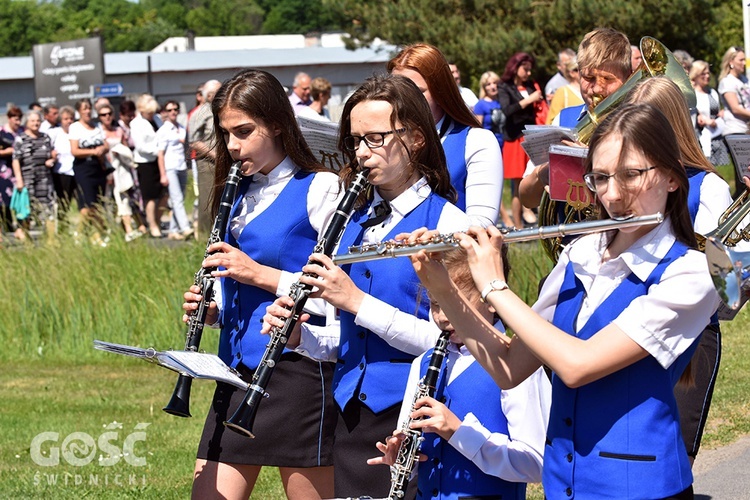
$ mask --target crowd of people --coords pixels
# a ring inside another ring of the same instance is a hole
[[[387,74],[368,79],[345,100],[337,142],[347,162],[335,178],[305,149],[294,117],[315,101],[307,94],[314,81],[302,73],[295,80],[288,100],[280,83],[265,71],[245,70],[221,85],[211,108],[216,142],[213,194],[217,200],[232,161],[241,161],[243,178],[224,242],[215,244],[204,266],[217,267],[223,290],[210,304],[207,322],[221,329],[219,356],[249,383],[262,360],[267,334],[296,321],[253,425],[253,441],[222,426],[241,405],[245,392],[219,382],[207,417],[195,467],[193,497],[249,498],[262,466],[278,466],[288,498],[383,498],[398,479],[402,463],[406,429],[424,432],[419,461],[404,498],[525,497],[525,483],[542,481],[546,498],[693,498],[691,465],[699,449],[720,362],[721,336],[716,314],[720,301],[695,235],[712,231],[733,197],[715,167],[721,134],[747,133],[744,52],[733,47],[727,54],[717,93],[710,88],[706,64],[675,52],[697,94],[698,109],[689,109],[682,89],[668,77],[655,75],[628,83],[622,104],[602,118],[587,143],[584,179],[602,219],[665,214],[664,223],[589,234],[568,242],[531,308],[513,293],[506,281],[510,268],[498,221],[523,226],[523,208],[536,208],[548,186],[549,164],[531,164],[522,147],[525,127],[550,123],[573,128],[607,97],[618,91],[647,62],[622,32],[599,27],[585,36],[577,51],[561,50],[556,77],[543,89],[530,78],[536,61],[528,52],[514,54],[500,75],[490,70],[481,76],[479,97],[461,85],[459,72],[435,46],[419,43],[405,47],[387,63]],[[417,248],[409,259],[364,260],[339,266],[332,255],[311,252],[354,177],[365,169],[370,187],[361,194],[340,239],[339,249],[397,239]],[[419,391],[443,331],[451,336],[433,394]],[[446,253],[427,253],[418,246],[436,235],[455,232],[460,248]],[[301,284],[314,290],[298,321],[289,319],[294,302],[288,290]],[[185,321],[199,306],[200,289],[194,286],[184,294]],[[503,179],[512,179],[512,204],[507,214],[500,203]]]
[[[242,178],[222,243],[213,243],[203,264],[221,281],[220,291],[210,301],[205,323],[220,329],[219,357],[249,383],[260,365],[269,334],[289,321],[292,287],[306,285],[313,290],[277,364],[249,439],[223,426],[241,405],[245,392],[218,382],[198,447],[192,497],[248,499],[263,466],[278,467],[286,494],[290,499],[387,497],[393,482],[390,466],[399,465],[405,428],[424,431],[420,461],[405,498],[525,498],[526,483],[542,481],[546,497],[693,499],[691,467],[699,449],[720,362],[719,297],[695,237],[713,230],[733,197],[714,166],[729,161],[723,136],[748,133],[750,98],[743,50],[733,46],[724,56],[717,90],[711,89],[709,64],[674,51],[696,93],[697,107],[690,110],[679,86],[662,75],[629,84],[623,103],[598,123],[586,147],[584,182],[594,196],[601,220],[664,213],[664,223],[589,234],[568,242],[530,307],[506,283],[511,267],[498,224],[519,228],[529,223],[549,184],[549,164],[533,165],[522,146],[527,126],[550,124],[573,128],[647,62],[622,32],[600,27],[586,34],[577,50],[563,49],[558,55],[558,73],[543,87],[532,78],[536,61],[530,53],[516,52],[501,71],[482,73],[478,96],[461,84],[460,72],[437,47],[419,42],[405,47],[388,62],[385,73],[368,79],[344,100],[337,141],[346,163],[338,173],[327,170],[307,147],[295,116],[330,121],[331,82],[299,72],[288,93],[273,74],[245,69],[223,83],[213,79],[202,86],[186,127],[178,122],[180,103],[170,100],[161,105],[149,94],[119,105],[119,121],[110,102],[81,100],[76,106],[29,111],[9,108],[7,125],[0,132],[0,187],[3,227],[23,239],[28,222],[13,226],[8,209],[14,190],[28,189],[33,216],[43,225],[76,198],[82,219],[90,222],[92,243],[106,245],[100,201],[111,185],[126,238],[162,237],[161,212],[171,206],[168,238],[183,239],[194,235],[185,201],[189,167],[198,190],[197,232],[204,237],[216,213],[231,164],[240,161]],[[353,180],[365,170],[369,187],[360,194],[338,243],[341,249],[396,239],[417,247],[437,234],[454,233],[460,248],[442,254],[419,250],[408,258],[336,264],[334,256],[313,252]],[[414,396],[442,332],[451,333],[446,358],[432,395]],[[195,285],[184,293],[184,321],[199,308],[201,289]],[[503,181],[511,180],[511,206],[502,206]]]
[[[211,152],[208,141],[214,129],[204,130],[205,122],[192,122],[193,134],[189,136],[185,125],[179,122],[180,103],[170,99],[161,106],[153,96],[144,93],[135,100],[124,100],[116,107],[106,98],[78,100],[74,107],[31,104],[26,114],[15,105],[9,106],[6,125],[0,129],[0,223],[0,242],[5,232],[20,240],[27,240],[32,226],[52,237],[62,231],[68,231],[80,240],[87,236],[94,245],[106,247],[114,230],[106,222],[114,217],[121,226],[125,241],[130,242],[142,236],[183,240],[193,237],[195,211],[186,205],[188,171],[191,167],[197,180],[198,163]],[[207,105],[221,83],[212,79],[196,91],[196,106],[186,114],[190,120],[206,101]],[[28,210],[11,210],[14,192],[28,199]],[[69,213],[74,200],[79,212],[77,218]]]

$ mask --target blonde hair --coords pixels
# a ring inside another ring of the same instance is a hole
[[[721,80],[729,74],[730,70],[731,62],[734,58],[739,52],[744,52],[742,47],[731,46],[725,53],[722,59],[719,80]]]
[[[579,67],[582,73],[586,72],[592,69],[610,68],[624,81],[632,74],[631,45],[626,35],[611,28],[597,28],[585,35],[579,47],[577,55]]]
[[[664,114],[672,126],[676,136],[682,162],[686,165],[696,167],[704,171],[716,173],[716,169],[704,155],[696,137],[685,98],[677,85],[666,76],[657,76],[640,81],[629,93],[625,99],[624,103],[639,104],[648,104],[655,107]]]
[[[701,60],[697,60],[692,63],[689,73],[689,79],[693,84],[697,78],[705,71],[709,69],[709,64],[705,61]]]
[[[136,108],[140,114],[156,113],[159,107],[158,103],[154,97],[149,94],[142,94],[138,99],[136,103]]]
[[[492,79],[497,80],[499,85],[500,79],[498,74],[492,71],[487,71],[481,75],[479,83],[479,99],[483,99],[487,96],[484,88],[487,83]]]

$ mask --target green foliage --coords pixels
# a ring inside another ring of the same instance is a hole
[[[250,35],[259,33],[263,20],[264,10],[253,1],[237,0],[207,0],[202,2],[200,6],[189,11],[186,16],[186,23],[189,29],[193,30],[196,36],[215,36]]]
[[[339,29],[343,22],[336,12],[330,9],[324,8],[321,0],[283,0],[275,2],[263,2],[269,4],[266,17],[262,27],[263,33],[275,34],[280,33],[301,33],[320,32],[332,29]]]
[[[636,45],[643,35],[653,36],[672,49],[683,49],[700,58],[712,58],[721,39],[741,40],[741,16],[724,14],[737,8],[725,0],[503,0],[492,2],[483,0],[322,0],[330,9],[340,9],[346,19],[352,19],[347,30],[352,37],[351,46],[367,45],[377,37],[398,45],[424,41],[440,47],[448,59],[456,62],[468,81],[476,82],[483,71],[492,70],[501,74],[507,61],[517,51],[531,52],[537,59],[537,78],[543,82],[555,69],[556,52],[565,47],[576,48],[584,34],[598,26],[608,26],[624,31]],[[720,30],[721,38],[714,30]]]

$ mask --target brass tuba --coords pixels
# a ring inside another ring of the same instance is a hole
[[[692,109],[696,106],[696,96],[688,76],[684,69],[669,50],[659,40],[646,36],[641,39],[640,46],[643,60],[641,64],[624,84],[616,91],[598,103],[594,109],[589,111],[578,124],[575,129],[579,141],[587,145],[598,124],[621,104],[628,93],[641,81],[647,78],[664,75],[675,83],[683,93],[688,107]],[[561,222],[566,223],[597,217],[594,205],[574,208],[567,204],[552,201],[545,190],[540,202],[539,211],[539,225],[553,226]],[[556,262],[562,247],[562,238],[542,239],[542,245],[549,258]]]
[[[742,229],[738,229],[750,213],[750,190],[745,190],[721,216],[718,227],[703,238],[699,238],[699,246],[704,248],[715,286],[723,303],[732,312],[719,319],[731,319],[739,310],[747,298],[743,296],[742,289],[750,277],[750,251],[739,251],[731,248],[743,241],[750,241],[750,230],[746,227]]]

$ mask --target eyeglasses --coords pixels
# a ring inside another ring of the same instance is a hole
[[[383,132],[372,132],[361,136],[351,135],[344,137],[343,141],[345,149],[352,151],[356,151],[359,147],[362,141],[371,149],[383,146],[385,141],[385,136],[396,133],[401,133],[407,130],[405,127],[400,129]]]
[[[179,111],[179,108],[165,108],[165,110],[166,112]]]
[[[98,113],[98,116],[103,117],[111,116],[112,114],[111,112],[105,113],[100,113],[102,112]]]
[[[606,174],[599,172],[591,172],[584,174],[583,178],[588,188],[593,192],[604,192],[608,187],[610,178],[614,178],[622,188],[629,189],[635,188],[639,186],[642,180],[642,176],[648,171],[656,169],[656,165],[655,166],[639,169],[634,168],[630,168],[616,171],[612,174]]]

